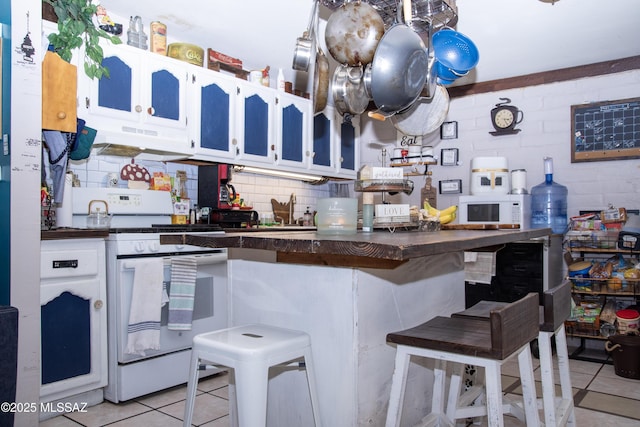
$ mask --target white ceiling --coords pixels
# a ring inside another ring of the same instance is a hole
[[[456,84],[486,81],[640,55],[640,0],[559,0],[554,4],[533,0],[457,0],[459,20],[456,29],[473,40],[480,52],[480,62],[474,71]],[[270,64],[274,77],[279,67],[283,69],[287,80],[307,82],[307,73],[296,73],[291,67],[296,39],[301,36],[308,24],[312,0],[278,0],[270,3],[263,0],[182,0],[101,0],[116,22],[122,22],[125,28],[124,41],[130,15],[140,15],[143,20],[145,32],[149,34],[149,22],[157,20],[167,24],[169,42],[186,42],[213,49],[243,60],[245,69],[258,69]],[[324,36],[323,27],[332,11],[322,6],[320,36]]]

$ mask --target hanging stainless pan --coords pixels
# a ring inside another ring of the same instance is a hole
[[[431,99],[425,98],[420,98],[405,110],[397,113],[390,118],[395,128],[403,134],[413,136],[423,136],[431,133],[437,130],[441,126],[445,119],[449,109],[449,96],[446,88],[438,84]]]
[[[391,115],[408,107],[415,102],[424,87],[428,71],[428,51],[421,37],[400,19],[400,10],[404,9],[405,19],[411,19],[411,0],[404,0],[404,8],[398,7],[398,22],[385,32],[377,47],[371,69],[371,96],[379,112],[383,115]]]
[[[370,4],[359,1],[352,1],[344,4],[330,15],[325,28],[325,42],[331,56],[340,64],[352,66],[366,65],[372,61],[378,44],[384,33],[384,22],[378,13]]]
[[[312,53],[314,49],[316,23],[318,15],[318,2],[315,0],[312,7],[309,25],[306,31],[304,32],[302,37],[297,38],[294,54],[292,68],[298,71],[307,71],[310,64]]]
[[[328,59],[322,50],[318,48],[316,56],[314,79],[314,113],[317,113],[325,109],[327,102],[330,78],[329,75],[329,64]]]

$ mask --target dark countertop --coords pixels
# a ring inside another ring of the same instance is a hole
[[[107,238],[109,234],[109,229],[87,229],[65,228],[58,228],[60,229],[44,230],[41,231],[41,240],[54,240],[67,239],[90,238]]]
[[[551,234],[551,228],[526,230],[452,230],[433,232],[424,232],[412,231],[391,233],[386,231],[378,231],[371,233],[359,233],[351,235],[320,235],[315,232],[287,231],[262,233],[228,232],[223,236],[208,236],[189,234],[161,235],[161,243],[185,244],[207,247],[224,248],[259,249],[277,252],[277,262],[382,268],[394,268],[410,259],[446,253],[464,251],[547,236]]]

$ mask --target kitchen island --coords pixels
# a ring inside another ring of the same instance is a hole
[[[384,426],[396,348],[386,343],[386,333],[422,323],[438,315],[445,316],[464,309],[464,252],[547,236],[551,233],[550,229],[506,230],[416,232],[379,232],[350,235],[326,236],[311,232],[228,233],[224,236],[182,235],[161,237],[162,242],[229,248],[229,309],[231,325],[257,322],[307,331],[311,335],[322,421],[325,426]],[[313,425],[304,372],[288,370],[271,380],[268,413],[269,425],[288,426]],[[405,401],[404,421],[415,424],[429,411],[432,365],[427,361],[415,360],[410,368]]]

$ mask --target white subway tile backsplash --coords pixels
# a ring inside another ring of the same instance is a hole
[[[259,212],[272,210],[271,198],[281,202],[288,202],[292,193],[296,194],[296,202],[294,212],[295,218],[301,218],[308,205],[311,211],[315,210],[316,200],[321,197],[329,197],[328,184],[314,186],[299,181],[277,178],[246,173],[235,173],[232,177],[232,184],[241,197],[252,204],[254,209]],[[106,178],[109,173],[119,172],[126,165],[132,163],[130,158],[111,156],[97,156],[93,153],[87,160],[69,162],[69,169],[78,176],[82,186],[91,187],[106,187],[107,183]],[[176,171],[183,170],[187,172],[187,190],[191,205],[197,204],[198,182],[198,166],[183,163],[159,162],[145,160],[135,162],[146,168],[151,175],[155,172],[165,172],[175,177]],[[120,181],[118,187],[127,188],[126,182]]]

